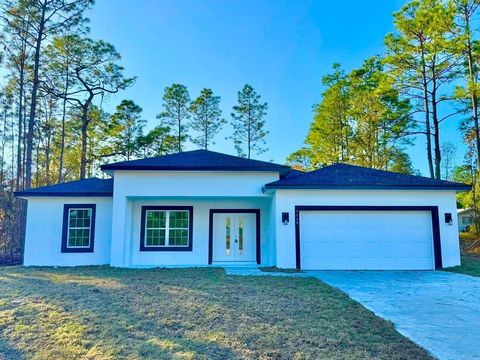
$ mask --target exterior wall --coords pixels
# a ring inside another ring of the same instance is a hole
[[[112,199],[101,197],[31,197],[28,202],[24,259],[24,266],[70,266],[110,264],[110,255],[112,208]],[[96,204],[96,216],[94,246],[94,251],[89,253],[61,253],[64,204]]]
[[[277,266],[281,268],[295,268],[295,205],[332,205],[373,206],[377,205],[394,206],[438,206],[443,267],[455,266],[460,264],[460,252],[456,212],[456,193],[452,191],[437,191],[431,190],[427,191],[391,190],[275,190],[275,215],[276,259]],[[288,225],[282,225],[281,218],[281,212],[290,212],[290,221]],[[444,213],[451,213],[453,217],[453,225],[446,224],[444,220]]]
[[[131,226],[126,232],[126,236],[129,250],[127,250],[127,262],[123,266],[131,267],[154,266],[208,266],[209,224],[209,217],[210,209],[260,209],[261,260],[262,265],[269,266],[274,264],[273,251],[273,239],[270,229],[272,228],[270,206],[271,208],[271,198],[227,199],[200,199],[196,198],[188,199],[183,198],[159,199],[129,199],[128,202],[131,213],[129,217]],[[147,205],[173,206],[177,205],[193,206],[193,246],[192,251],[140,251],[141,213],[141,207]]]
[[[208,231],[205,233],[203,226],[208,227],[208,206],[218,209],[220,202],[224,208],[230,208],[235,205],[235,200],[243,201],[250,198],[258,199],[242,206],[254,207],[264,199],[269,202],[273,196],[262,192],[263,186],[267,183],[278,180],[278,172],[189,172],[181,171],[177,172],[167,171],[115,171],[114,178],[114,192],[112,234],[111,265],[121,267],[139,265],[194,265],[206,264],[206,257],[209,251],[204,252],[202,246],[208,245]],[[151,255],[141,254],[135,255],[136,247],[135,239],[139,234],[138,226],[135,222],[139,217],[137,213],[139,206],[137,200],[149,200],[153,204],[162,204],[174,205],[171,201],[187,201],[182,204],[194,205],[197,200],[197,210],[194,209],[194,236],[199,233],[200,239],[194,240],[194,252],[189,254],[155,253]],[[213,202],[209,205],[200,205],[202,199]],[[224,198],[230,199],[223,203]],[[154,198],[158,199],[164,198],[155,202]],[[204,245],[204,235],[207,239]]]
[[[464,224],[463,222],[463,218],[466,218],[471,220],[472,219],[474,214],[473,210],[467,210],[469,211],[464,211],[460,213],[457,214],[458,229],[460,233],[461,232],[465,231],[470,225],[471,224]]]

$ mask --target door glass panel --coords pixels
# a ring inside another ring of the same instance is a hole
[[[226,219],[226,254],[227,256],[230,255],[231,251],[231,219],[232,218],[228,217]]]
[[[239,255],[242,255],[243,253],[243,218],[240,218],[239,221],[238,235],[239,247]]]

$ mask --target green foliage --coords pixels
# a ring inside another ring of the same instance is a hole
[[[177,152],[182,152],[184,143],[188,140],[187,129],[186,131],[187,122],[191,115],[190,112],[190,96],[187,87],[181,84],[174,83],[169,87],[165,87],[163,98],[162,96],[164,111],[156,117],[161,120],[163,124],[171,128],[174,132],[176,138],[177,148]]]
[[[143,133],[143,129],[147,121],[141,118],[142,108],[136,104],[131,100],[123,100],[117,107],[115,113],[110,116],[109,123],[107,128],[108,140],[108,149],[111,156],[118,157],[121,159],[129,160],[134,157],[138,157],[141,153],[141,150],[138,146],[138,139]]]
[[[121,57],[113,45],[102,40],[94,40],[75,34],[67,37],[56,39],[46,52],[49,57],[49,82],[45,82],[46,91],[69,102],[79,111],[82,124],[81,131],[80,178],[85,178],[88,165],[93,160],[87,157],[88,131],[90,119],[88,115],[95,98],[112,94],[125,89],[134,83],[135,78],[126,78],[123,73],[124,69],[119,63]],[[58,89],[57,84],[62,84]]]
[[[178,150],[177,146],[178,146],[177,138],[173,135],[172,135],[169,127],[161,125],[155,127],[145,135],[143,135],[137,138],[137,145],[142,154],[143,157],[147,157],[160,156],[168,154],[174,153]]]
[[[350,97],[351,97],[349,79],[341,68],[339,64],[333,64],[333,73],[323,77],[322,82],[327,88],[322,95],[322,101],[314,108],[314,119],[307,137],[306,142],[308,148],[311,155],[311,164],[309,168],[316,168],[334,163],[349,161],[351,156],[350,152],[351,150],[350,145],[353,135],[352,125],[349,117]]]
[[[102,174],[99,168],[99,164],[105,153],[105,148],[109,141],[107,136],[108,132],[109,119],[109,115],[98,106],[91,106],[87,114],[88,120],[87,137],[86,156],[89,160],[86,167],[86,172],[88,177],[95,176],[101,176]],[[80,112],[74,120],[76,122],[76,126],[82,129],[83,126],[82,115]],[[82,150],[81,146],[77,146],[79,149],[75,151],[79,155],[81,167],[81,154]],[[79,136],[79,144],[81,144],[83,136]]]
[[[191,139],[194,144],[206,150],[208,149],[209,145],[214,144],[213,139],[215,135],[219,132],[222,126],[226,123],[225,119],[221,118],[222,112],[219,105],[221,100],[220,96],[214,96],[212,90],[207,88],[202,89],[200,94],[191,104],[190,109],[193,118],[191,124],[191,128],[199,134]]]
[[[6,17],[8,15],[10,28],[23,27],[26,19],[29,27],[28,31],[29,35],[33,38],[39,34],[44,38],[74,31],[79,32],[84,32],[90,30],[84,26],[90,21],[84,16],[84,12],[94,6],[95,0],[50,0],[46,1],[26,0],[10,1],[12,0],[5,0]],[[41,24],[44,27],[41,35],[38,28]]]
[[[378,169],[392,170],[405,173],[413,173],[411,163],[403,148],[408,143],[405,136],[413,126],[409,113],[410,105],[408,100],[402,100],[394,86],[392,79],[384,72],[382,61],[377,57],[366,60],[361,68],[354,70],[347,75],[343,72],[338,64],[334,65],[333,73],[323,78],[323,83],[327,88],[322,95],[322,102],[315,107],[314,119],[305,142],[305,147],[294,153],[288,159],[289,163],[302,169],[308,170],[340,162],[345,162]]]
[[[405,135],[412,127],[409,101],[400,99],[399,92],[395,89],[392,79],[383,70],[383,66],[378,56],[367,60],[361,68],[350,73],[350,95],[349,117],[354,123],[354,133],[351,146],[354,151],[352,157],[355,164],[368,167],[389,170],[392,162],[399,158],[398,153],[402,150],[401,146],[405,143]]]
[[[478,207],[478,201],[477,197],[480,192],[480,185],[477,180],[478,175],[476,175],[475,170],[470,165],[464,164],[454,168],[452,176],[452,180],[457,182],[464,183],[469,185],[473,185],[474,189],[471,191],[459,193],[457,195],[457,201],[460,208],[473,208]]]
[[[478,255],[465,255],[467,256],[463,256],[461,261],[462,265],[449,268],[447,268],[444,270],[457,273],[466,274],[472,276],[480,277],[480,256]]]
[[[431,177],[441,179],[441,161],[440,124],[447,119],[456,114],[456,110],[450,111],[450,107],[442,106],[450,101],[452,97],[450,84],[458,77],[457,56],[452,50],[457,46],[458,39],[450,34],[454,24],[455,9],[451,1],[434,0],[410,1],[399,11],[394,14],[395,33],[388,34],[385,39],[387,53],[384,62],[388,65],[391,76],[395,79],[396,87],[411,103],[415,108],[416,113],[423,113],[423,118],[416,119],[421,132],[426,136],[427,158]]]
[[[305,147],[303,147],[289,155],[287,159],[287,163],[291,165],[295,169],[303,171],[308,171],[315,170],[316,168],[313,163],[314,155],[312,149]]]
[[[389,155],[391,157],[390,164],[387,170],[399,173],[415,175],[421,175],[414,167],[408,154],[404,150],[393,148]]]
[[[247,84],[238,93],[238,104],[234,106],[231,115],[232,119],[231,124],[234,130],[232,138],[233,139],[235,148],[239,156],[250,158],[253,152],[260,154],[267,150],[264,146],[266,143],[265,138],[268,133],[265,129],[265,118],[268,104],[260,102],[260,96],[251,85]]]

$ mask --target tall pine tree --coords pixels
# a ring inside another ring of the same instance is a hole
[[[192,103],[190,109],[192,115],[191,128],[199,134],[192,138],[192,142],[203,149],[208,150],[209,145],[214,144],[213,139],[218,133],[226,122],[221,116],[222,112],[220,108],[220,96],[214,96],[212,90],[208,88],[202,89],[200,94]]]
[[[238,104],[233,107],[232,118],[231,124],[234,130],[232,138],[233,139],[235,148],[239,156],[250,158],[253,152],[259,154],[266,151],[265,144],[265,138],[268,133],[265,129],[265,118],[268,104],[260,101],[260,96],[251,85],[247,84],[238,93]]]
[[[163,103],[164,111],[156,117],[161,120],[164,125],[170,127],[176,139],[176,148],[177,152],[182,152],[184,145],[188,138],[187,130],[186,129],[188,121],[191,115],[189,110],[191,99],[187,87],[181,84],[174,83],[169,87],[164,88]]]

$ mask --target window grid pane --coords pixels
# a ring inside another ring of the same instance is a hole
[[[146,240],[147,247],[148,246],[161,246],[165,245],[165,230],[163,229],[147,229]]]
[[[169,245],[172,246],[184,246],[188,245],[188,230],[178,229],[170,229],[169,234]]]
[[[92,214],[92,209],[88,208],[83,209],[79,208],[74,209],[69,209],[69,223],[68,236],[67,247],[89,247],[90,245],[91,220]]]

